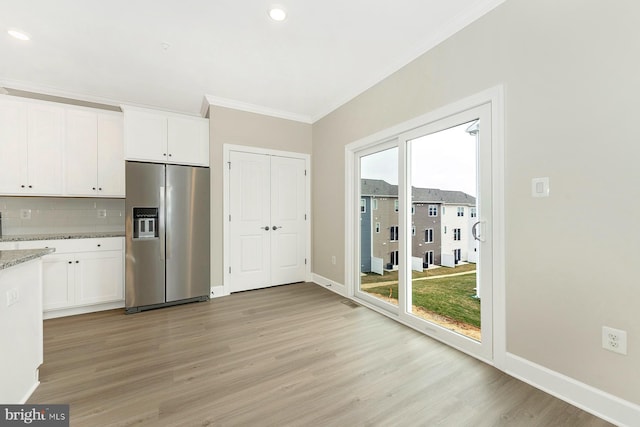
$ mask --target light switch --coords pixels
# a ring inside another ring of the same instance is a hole
[[[541,178],[532,178],[532,197],[548,197],[550,192],[549,185],[549,177],[543,177]]]

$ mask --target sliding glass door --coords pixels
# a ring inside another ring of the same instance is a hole
[[[489,104],[448,116],[400,134],[392,141],[356,153],[358,175],[360,268],[355,297],[391,312],[404,322],[456,347],[485,359],[492,358],[492,261],[491,222],[492,217],[491,113]]]

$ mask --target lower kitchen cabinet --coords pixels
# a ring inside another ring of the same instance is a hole
[[[74,266],[73,262],[69,260],[68,254],[58,255],[54,253],[43,258],[43,311],[71,307],[75,302]]]
[[[42,258],[43,264],[43,309],[45,318],[51,318],[116,308],[124,307],[124,238],[120,237],[102,238],[35,241],[18,242],[17,247],[4,247],[0,244],[0,249],[30,249],[48,247],[55,248],[56,252]]]
[[[79,305],[83,305],[117,301],[124,299],[122,275],[123,267],[123,260],[122,251],[106,251],[102,252],[91,252],[76,254],[75,267],[75,303]]]
[[[123,262],[121,251],[106,251],[102,252],[71,253],[46,256],[43,262],[43,307],[44,311],[94,304],[118,301],[123,299],[123,284],[122,280]]]

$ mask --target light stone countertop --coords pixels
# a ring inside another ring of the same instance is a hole
[[[55,248],[45,248],[41,249],[35,249],[13,250],[0,250],[0,270],[6,269],[11,267],[46,255],[54,252]]]
[[[59,240],[76,239],[97,238],[120,237],[125,237],[125,231],[113,231],[111,232],[87,232],[65,233],[36,234],[20,235],[7,235],[0,237],[0,242],[14,242],[25,241],[48,240]]]

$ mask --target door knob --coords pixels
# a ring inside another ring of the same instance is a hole
[[[279,227],[273,226],[272,229],[274,231],[278,229],[282,228],[282,226],[277,226]]]

